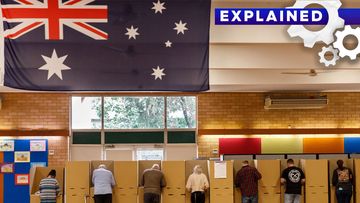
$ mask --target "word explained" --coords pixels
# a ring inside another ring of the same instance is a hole
[[[244,8],[240,9],[230,8],[215,8],[215,25],[230,25],[234,24],[243,25],[269,24],[294,25],[294,24],[309,25],[309,24],[316,25],[326,24],[328,20],[328,15],[325,9],[307,9],[267,8],[266,9],[260,8]]]

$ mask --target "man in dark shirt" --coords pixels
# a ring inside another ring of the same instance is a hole
[[[337,161],[338,168],[334,170],[332,180],[332,185],[336,187],[336,192],[337,202],[340,203],[349,203],[351,202],[352,192],[352,188],[353,176],[352,172],[350,168],[344,167],[344,163],[342,159]]]
[[[281,181],[282,184],[286,184],[286,188],[285,192],[284,203],[300,203],[302,184],[306,183],[305,182],[305,176],[302,170],[294,165],[294,160],[292,159],[288,159],[287,161],[287,165],[288,167],[282,172]]]
[[[143,173],[142,179],[141,180],[141,184],[144,188],[144,203],[160,203],[161,201],[161,189],[166,186],[166,182],[164,176],[164,174],[160,171],[160,167],[158,164],[154,164],[151,169],[146,169]]]
[[[242,162],[242,167],[237,173],[235,183],[236,187],[240,187],[240,189],[242,196],[242,203],[257,203],[258,201],[258,182],[262,177],[261,175],[256,168],[249,166],[249,162],[245,160],[245,161]]]

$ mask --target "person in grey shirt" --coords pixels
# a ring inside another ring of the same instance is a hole
[[[112,203],[112,189],[115,185],[115,181],[112,172],[106,169],[106,167],[104,164],[100,164],[98,168],[93,171],[92,181],[94,185],[94,197],[95,203]]]
[[[164,175],[160,170],[160,168],[158,164],[154,164],[151,169],[146,169],[143,173],[141,181],[141,186],[144,186],[144,203],[160,203],[161,201],[161,189],[166,186],[166,182],[164,176]]]

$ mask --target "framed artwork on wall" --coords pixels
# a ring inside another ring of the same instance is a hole
[[[29,183],[29,174],[15,174],[15,185],[28,185]]]
[[[46,140],[31,140],[30,143],[30,151],[36,151],[40,152],[39,151],[43,152],[46,151]]]
[[[0,140],[0,151],[14,151],[14,140]]]
[[[30,152],[22,151],[16,151],[14,154],[14,162],[17,163],[26,163],[30,162]]]
[[[0,165],[0,173],[13,173],[14,171],[14,164],[12,163],[4,163]]]

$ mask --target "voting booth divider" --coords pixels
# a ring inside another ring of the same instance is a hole
[[[321,160],[312,160],[308,159],[310,160],[302,160],[302,164],[301,165],[305,173],[306,182],[305,187],[305,199],[306,203],[311,203],[328,202],[329,200],[328,195],[328,180],[329,176],[328,171],[328,160],[323,159]]]
[[[82,203],[84,202],[89,203],[91,198],[90,197],[90,162],[84,161],[78,161],[74,162],[67,162],[65,165],[65,195],[66,203]]]
[[[138,165],[136,161],[115,161],[114,164],[114,176],[116,184],[116,186],[114,190],[113,201],[114,202],[116,202],[137,203],[138,189]]]
[[[233,161],[211,161],[209,162],[210,180],[210,202],[220,202],[218,203],[225,202],[233,202],[234,197],[233,192],[234,194],[233,183]]]
[[[280,160],[255,160],[255,166],[262,175],[262,178],[259,182],[259,203],[276,203],[280,202],[280,196],[281,192],[280,187]]]
[[[184,203],[186,198],[186,190],[185,186],[186,182],[185,177],[185,161],[164,161],[162,164],[162,170],[164,174],[167,184],[168,185],[164,188],[162,192],[163,202],[180,203]]]
[[[59,184],[60,192],[59,191],[59,196],[57,198],[57,203],[62,203],[63,201],[63,192],[64,184],[63,186],[64,180],[64,168],[60,167],[55,167],[51,168],[47,167],[32,167],[30,171],[30,203],[40,203],[39,188],[40,181],[48,176],[49,173],[53,168],[56,172],[56,178]]]

